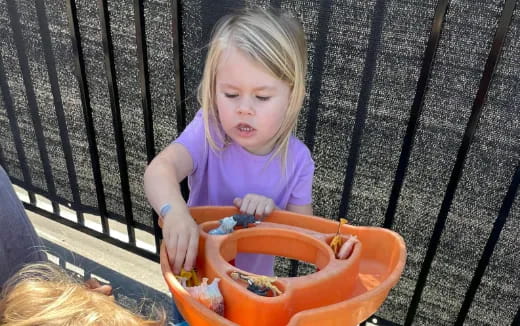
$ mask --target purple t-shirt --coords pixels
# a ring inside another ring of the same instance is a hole
[[[179,143],[186,147],[190,154],[193,162],[193,170],[188,177],[188,183],[190,190],[188,206],[221,205],[233,205],[233,198],[242,197],[249,193],[259,194],[271,198],[279,208],[285,209],[288,204],[301,205],[312,204],[312,185],[314,169],[314,164],[309,149],[299,140],[295,137],[291,136],[289,143],[285,174],[282,169],[281,160],[279,156],[270,160],[270,154],[263,156],[251,154],[233,141],[221,151],[212,150],[205,137],[202,113],[200,110],[193,120],[174,142]],[[273,275],[274,257],[269,255],[239,253],[235,259],[236,266],[247,271],[263,275]]]

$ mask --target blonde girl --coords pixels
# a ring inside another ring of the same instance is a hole
[[[181,268],[191,271],[196,257],[199,232],[196,224],[189,213],[188,206],[215,205],[236,205],[243,213],[254,214],[258,219],[267,216],[275,209],[282,209],[305,214],[312,214],[312,182],[314,170],[314,163],[307,147],[292,134],[304,99],[307,61],[305,36],[300,23],[285,13],[261,9],[246,9],[224,17],[217,24],[212,35],[198,94],[201,109],[179,137],[157,155],[146,169],[144,179],[145,192],[151,205],[164,219],[163,234],[173,271],[178,274]],[[274,256],[239,253],[235,258],[236,266],[254,274],[273,275]],[[181,197],[179,183],[187,176],[191,194],[187,203]]]
[[[158,320],[147,320],[118,305],[112,297],[106,295],[104,290],[98,291],[93,290],[86,284],[73,279],[57,266],[50,263],[40,263],[28,265],[12,276],[3,288],[0,300],[0,326],[56,326],[60,325],[77,326],[161,326],[165,325],[165,313],[160,310]]]

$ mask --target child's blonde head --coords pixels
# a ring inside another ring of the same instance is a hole
[[[49,263],[28,265],[10,279],[3,288],[0,300],[0,325],[7,326],[26,326],[30,325],[53,326],[63,325],[74,326],[126,326],[165,325],[165,319],[164,312],[160,311],[160,317],[158,321],[147,320],[118,305],[113,298],[89,289],[82,283],[74,280],[58,267]]]
[[[302,27],[298,20],[282,12],[256,8],[258,9],[245,9],[224,17],[219,21],[214,29],[211,39],[200,86],[198,92],[199,101],[203,109],[206,137],[214,150],[218,148],[210,130],[210,125],[215,124],[219,126],[218,110],[215,99],[216,89],[216,73],[220,56],[226,49],[233,47],[248,55],[262,66],[275,77],[287,83],[291,89],[289,103],[285,116],[274,142],[277,154],[281,153],[285,157],[289,138],[296,124],[303,102],[305,94],[305,77],[307,70],[307,53],[305,37]],[[224,140],[225,136],[219,128],[213,128],[217,136]]]

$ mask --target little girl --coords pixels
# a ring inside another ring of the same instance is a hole
[[[144,177],[145,193],[152,207],[164,218],[163,233],[165,243],[174,273],[179,274],[181,267],[191,271],[196,258],[199,234],[197,225],[189,214],[188,206],[216,205],[236,205],[242,213],[253,214],[258,218],[266,217],[276,208],[312,215],[312,186],[314,163],[307,147],[292,134],[304,99],[307,62],[305,35],[299,22],[285,14],[259,9],[248,9],[222,18],[217,24],[212,35],[203,73],[203,78],[198,90],[198,97],[202,108],[178,138],[156,156],[147,168]],[[273,275],[274,256],[239,253],[234,260],[237,267],[256,274]],[[187,203],[182,198],[179,183],[187,176],[191,194]]]

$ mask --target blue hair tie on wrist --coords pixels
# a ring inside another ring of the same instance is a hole
[[[160,209],[160,216],[164,217],[171,209],[173,207],[168,203],[163,205],[162,205]]]

